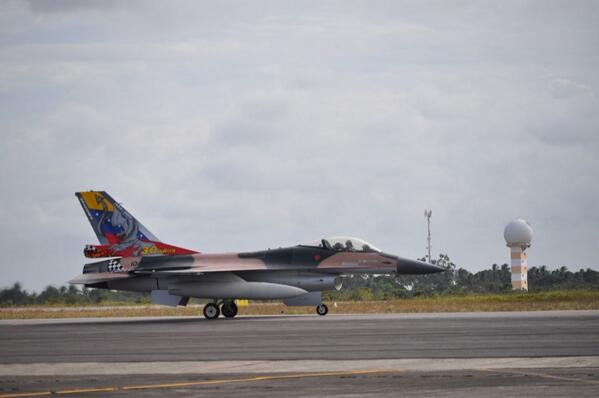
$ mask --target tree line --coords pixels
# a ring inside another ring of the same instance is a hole
[[[119,291],[114,291],[99,289],[89,289],[85,288],[81,289],[73,285],[57,287],[51,286],[46,287],[41,293],[29,292],[23,289],[22,285],[17,282],[12,287],[0,289],[0,307],[19,306],[48,305],[81,305],[115,303],[129,303],[133,304],[146,303],[150,303],[149,294]]]
[[[490,268],[473,273],[455,265],[445,253],[430,262],[443,268],[446,272],[427,275],[375,276],[351,276],[344,278],[343,288],[339,291],[324,292],[324,300],[378,300],[440,295],[456,295],[472,293],[499,293],[511,291],[511,273],[509,264],[498,265],[494,263]],[[20,283],[16,283],[11,287],[0,289],[0,306],[17,306],[54,304],[59,305],[79,305],[113,303],[150,303],[149,294],[108,290],[79,288],[72,285],[59,287],[48,286],[41,293],[29,292],[23,289]],[[599,272],[588,268],[573,272],[564,267],[552,270],[544,266],[532,267],[528,270],[529,291],[544,291],[556,289],[599,289]]]
[[[444,273],[422,275],[378,276],[366,275],[345,278],[343,288],[339,291],[325,293],[328,300],[379,300],[395,298],[406,298],[422,296],[449,295],[460,295],[472,293],[499,293],[512,291],[511,282],[511,270],[508,264],[499,265],[493,264],[490,268],[473,273],[465,269],[456,267],[447,254],[441,254],[430,262],[445,269]],[[528,269],[528,281],[529,291],[534,292],[561,289],[599,289],[599,273],[589,268],[573,272],[564,267],[550,270],[544,265],[539,267],[532,267]]]

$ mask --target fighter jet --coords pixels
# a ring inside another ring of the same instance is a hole
[[[222,312],[223,317],[232,318],[239,312],[235,299],[250,299],[254,300],[281,299],[288,306],[316,306],[317,315],[327,315],[328,307],[322,301],[322,292],[342,288],[343,276],[361,274],[425,274],[442,272],[443,268],[419,261],[404,258],[383,252],[370,243],[357,238],[340,236],[327,238],[291,247],[262,250],[251,252],[208,254],[163,243],[121,205],[103,190],[75,193],[101,245],[86,245],[84,255],[89,258],[104,258],[103,260],[84,265],[83,273],[69,282],[90,288],[150,292],[152,303],[172,306],[187,305],[190,297],[209,299],[209,303],[204,306],[203,313],[207,319],[217,319]]]

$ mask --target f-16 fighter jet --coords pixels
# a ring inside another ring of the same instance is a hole
[[[92,288],[149,292],[153,303],[174,306],[187,304],[190,297],[209,299],[203,310],[206,319],[217,319],[221,313],[228,318],[234,318],[238,311],[235,299],[282,299],[287,306],[316,306],[316,312],[320,315],[327,315],[328,307],[322,301],[322,292],[341,288],[344,275],[357,274],[424,274],[442,272],[442,268],[429,264],[385,253],[363,240],[350,237],[333,237],[291,247],[263,250],[252,252],[207,254],[171,245],[162,242],[108,194],[102,191],[77,192],[76,194],[101,245],[86,245],[84,255],[89,258],[105,258],[101,261],[85,264],[82,274],[69,282]]]

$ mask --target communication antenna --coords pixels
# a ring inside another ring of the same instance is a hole
[[[432,210],[430,209],[425,209],[424,214],[425,218],[427,218],[428,235],[427,238],[427,247],[426,247],[428,254],[428,263],[431,263],[431,247],[432,249],[431,242],[431,235],[430,222],[432,215]]]

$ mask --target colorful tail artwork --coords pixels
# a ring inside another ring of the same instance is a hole
[[[192,254],[197,252],[163,243],[142,224],[109,195],[103,191],[89,191],[87,192],[77,192],[76,194],[101,245],[87,245],[84,251],[85,256],[93,258],[106,257],[128,257],[169,255]]]

